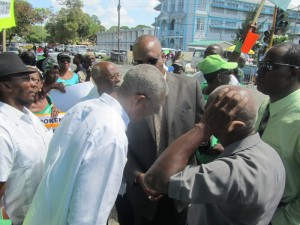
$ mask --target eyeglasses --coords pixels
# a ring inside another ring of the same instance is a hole
[[[150,58],[146,60],[140,60],[136,59],[138,60],[133,59],[132,63],[133,65],[146,64],[156,65],[159,59],[159,57],[157,58]]]
[[[42,81],[39,79],[37,79],[31,76],[29,75],[31,74],[24,74],[22,75],[12,76],[9,78],[14,79],[20,79],[27,82],[34,82],[36,84],[40,83]]]
[[[71,59],[67,58],[63,58],[59,60],[59,62],[64,63],[66,61],[68,63],[72,62],[71,61]]]
[[[299,68],[300,66],[288,64],[278,63],[267,61],[263,62],[258,62],[258,69],[262,70],[266,70],[270,71],[274,70],[274,67],[279,66],[285,66],[290,67]]]
[[[119,79],[120,78],[120,74],[119,73],[115,73],[117,74],[113,74],[108,76],[100,76],[97,78],[102,79],[103,78],[113,80],[118,78]]]

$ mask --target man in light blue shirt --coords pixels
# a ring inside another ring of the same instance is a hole
[[[150,65],[138,65],[128,71],[122,85],[110,95],[104,93],[98,98],[85,101],[79,103],[69,110],[56,132],[50,144],[45,166],[45,173],[24,222],[25,225],[51,225],[55,224],[64,225],[70,224],[87,225],[95,224],[100,225],[105,225],[110,211],[114,203],[120,187],[124,168],[126,162],[127,148],[128,143],[126,133],[128,122],[140,119],[158,111],[167,93],[167,86],[159,70]]]

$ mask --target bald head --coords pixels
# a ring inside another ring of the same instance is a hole
[[[217,44],[213,44],[209,45],[206,49],[204,53],[204,58],[205,58],[210,55],[214,55],[217,54],[221,56],[222,58],[223,56],[223,50],[222,46],[221,46]]]
[[[114,89],[120,85],[120,77],[118,69],[114,63],[106,61],[102,62],[100,62],[96,64],[92,67],[92,77],[97,87],[98,91],[99,94],[106,93],[111,93]]]
[[[135,64],[149,64],[153,65],[157,68],[163,73],[165,73],[164,69],[163,68],[163,64],[164,64],[162,56],[162,50],[161,45],[159,41],[155,36],[151,35],[143,35],[139,37],[138,37],[134,43],[133,46],[133,59]]]

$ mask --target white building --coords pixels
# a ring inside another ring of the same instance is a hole
[[[159,0],[160,4],[154,8],[161,13],[159,15],[155,20],[153,24],[155,28],[155,33],[162,43],[162,47],[181,49],[186,51],[198,46],[205,47],[205,43],[217,43],[220,41],[232,42],[235,38],[237,28],[242,28],[242,24],[248,13],[254,10],[260,0]],[[300,35],[300,6],[292,6],[287,11],[290,23],[288,33],[294,43],[299,43]],[[273,19],[274,5],[267,1],[259,18],[258,24],[264,24],[260,31],[263,32],[271,27]]]
[[[143,27],[145,28],[134,28],[126,30],[120,30],[120,49],[129,50],[130,50],[130,47],[137,38],[138,37],[145,34],[154,34],[154,29],[152,28],[147,28]],[[97,36],[97,47],[103,49],[111,50],[114,49],[118,49],[118,34],[117,30],[112,32],[106,32],[98,33]]]

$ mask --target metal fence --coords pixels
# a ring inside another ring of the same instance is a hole
[[[254,85],[253,81],[254,83],[254,78],[256,75],[257,69],[257,65],[245,65],[244,69],[243,67],[244,75],[244,84],[247,85],[253,86]]]

